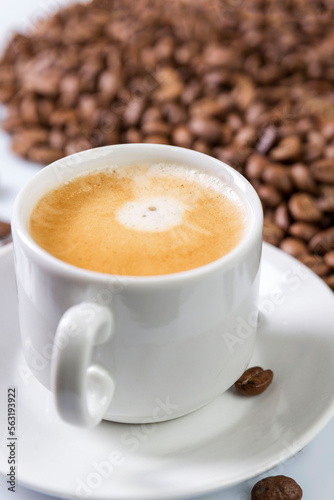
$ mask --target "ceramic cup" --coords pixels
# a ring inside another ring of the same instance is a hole
[[[23,350],[27,363],[35,377],[54,393],[55,403],[63,420],[76,425],[94,426],[103,419],[127,423],[149,423],[180,417],[201,407],[228,389],[245,370],[251,358],[255,343],[263,219],[260,201],[252,186],[236,171],[218,160],[194,151],[165,145],[145,144],[126,144],[88,150],[62,159],[41,170],[21,191],[15,202],[12,225],[19,306],[19,316]],[[135,160],[139,163],[164,162],[189,165],[222,179],[240,195],[245,203],[249,221],[242,241],[227,255],[207,265],[175,274],[144,277],[114,276],[82,269],[58,260],[39,247],[29,235],[28,226],[31,210],[43,194],[79,174],[111,164],[126,165]]]

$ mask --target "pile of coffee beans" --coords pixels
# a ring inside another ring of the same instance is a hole
[[[141,142],[172,144],[204,152],[231,164],[251,181],[261,198],[265,214],[264,239],[296,257],[320,276],[334,291],[334,39],[333,35],[334,5],[331,0],[175,0],[168,2],[157,0],[93,0],[89,3],[72,5],[39,22],[26,34],[14,34],[3,54],[0,64],[0,100],[7,106],[8,114],[2,125],[12,136],[12,150],[30,160],[46,164],[66,155],[85,149],[114,143]]]

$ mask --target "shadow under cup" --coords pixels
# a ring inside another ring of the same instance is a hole
[[[118,422],[141,423],[162,421],[184,415],[202,406],[229,388],[247,367],[254,349],[256,332],[263,217],[261,203],[252,186],[235,170],[215,159],[194,151],[171,146],[147,144],[127,144],[88,150],[57,161],[39,172],[18,195],[14,208],[12,223],[22,345],[27,364],[36,378],[55,394],[55,402],[62,418],[70,423],[80,425],[96,425],[102,418]],[[231,187],[243,200],[247,214],[247,226],[241,242],[227,255],[204,266],[174,274],[138,277],[116,276],[85,270],[59,260],[46,252],[34,242],[28,231],[30,215],[37,201],[47,192],[80,174],[111,165],[134,164],[166,163],[183,164],[213,175]]]

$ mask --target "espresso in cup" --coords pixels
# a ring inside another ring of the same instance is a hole
[[[49,253],[61,260],[80,268],[103,273],[132,276],[147,276],[162,275],[190,270],[212,262],[229,253],[242,239],[246,225],[246,209],[239,195],[221,180],[205,172],[183,165],[158,163],[149,165],[142,164],[116,167],[110,166],[77,176],[47,193],[38,201],[31,214],[29,228],[30,234],[37,244]]]

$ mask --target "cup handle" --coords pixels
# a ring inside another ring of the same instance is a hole
[[[96,425],[102,420],[114,394],[115,384],[107,370],[98,364],[91,364],[91,357],[94,346],[104,344],[111,337],[113,329],[113,316],[108,308],[92,303],[83,303],[73,306],[66,311],[59,322],[54,341],[51,371],[51,383],[58,411],[63,420],[71,424],[91,427]]]

